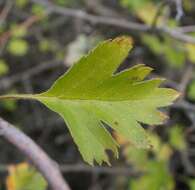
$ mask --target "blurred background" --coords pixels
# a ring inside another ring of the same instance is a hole
[[[118,133],[113,134],[122,147],[120,151],[120,159],[111,161],[113,167],[103,166],[90,167],[84,163],[62,119],[39,103],[32,101],[0,101],[0,115],[7,120],[22,130],[38,144],[55,160],[60,164],[61,171],[73,190],[195,190],[195,71],[195,0],[189,0],[57,0],[0,0],[0,94],[19,93],[39,93],[49,88],[51,84],[84,54],[102,40],[113,38],[124,34],[132,38],[134,47],[124,64],[121,65],[120,70],[130,67],[136,64],[145,64],[154,68],[151,77],[162,77],[167,79],[164,86],[173,88],[181,92],[181,97],[175,104],[163,111],[169,115],[169,119],[162,126],[147,126],[154,147],[150,150],[136,149],[129,145]],[[47,184],[34,169],[27,164],[27,160],[17,149],[0,138],[0,190],[47,190]]]

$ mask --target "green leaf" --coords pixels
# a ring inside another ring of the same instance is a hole
[[[160,40],[158,37],[150,35],[143,35],[142,38],[143,42],[156,54],[161,56],[165,58],[165,59],[170,65],[174,67],[178,67],[178,68],[182,66],[184,62],[185,58],[185,53],[183,50],[181,43],[178,42],[169,38],[165,37],[164,38],[163,40]]]
[[[138,65],[116,74],[115,73],[117,69],[127,56],[132,46],[130,38],[126,37],[120,37],[113,40],[109,40],[101,43],[86,56],[82,58],[65,74],[58,79],[49,90],[43,93],[35,95],[16,95],[10,97],[36,99],[42,102],[49,108],[63,117],[77,146],[85,161],[91,164],[95,161],[100,164],[104,162],[110,163],[106,151],[108,149],[112,151],[117,158],[118,154],[118,145],[107,129],[105,127],[102,122],[107,124],[134,145],[138,147],[145,148],[149,147],[149,143],[147,138],[147,134],[139,123],[154,124],[161,124],[166,117],[160,112],[155,109],[169,105],[178,96],[177,92],[171,89],[163,88],[158,87],[163,80],[157,79],[142,81],[150,72],[152,69],[143,65]]]
[[[188,58],[193,64],[195,61],[195,57],[194,53],[195,49],[195,45],[194,44],[186,43],[185,45],[188,57]]]
[[[0,76],[7,74],[9,70],[9,68],[6,62],[2,59],[0,59]]]
[[[127,8],[129,8],[129,10],[137,10],[144,7],[146,5],[151,1],[149,0],[120,0],[121,5]]]
[[[36,15],[41,17],[45,15],[45,11],[43,7],[39,5],[35,4],[32,6],[32,13]]]
[[[142,190],[149,190],[147,189],[154,190],[170,190],[174,189],[174,181],[172,177],[169,172],[169,171],[165,162],[152,160],[147,160],[149,161],[145,164],[147,169],[146,173],[144,175],[137,179],[131,180],[130,187],[131,187],[130,189],[136,190],[140,190],[140,186]]]
[[[12,37],[19,38],[24,37],[27,33],[27,32],[26,28],[22,26],[20,27],[17,26],[19,25],[14,25],[11,31],[12,31]]]
[[[28,43],[24,40],[17,38],[15,40],[15,38],[11,40],[8,45],[8,51],[12,54],[18,56],[22,56],[27,53],[28,49]]]
[[[187,90],[187,95],[190,99],[194,101],[195,99],[195,80],[193,80],[189,85],[188,92]]]
[[[185,140],[184,133],[182,129],[182,126],[177,125],[173,127],[170,130],[170,144],[174,147],[179,150],[184,150],[187,146]]]
[[[195,180],[194,179],[190,179],[188,182],[189,186],[190,186],[190,190],[195,190]]]
[[[16,5],[21,8],[25,7],[28,3],[28,1],[26,0],[16,0]]]

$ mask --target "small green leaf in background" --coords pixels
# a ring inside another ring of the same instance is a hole
[[[35,4],[33,4],[32,9],[32,13],[38,16],[44,16],[45,14],[45,10],[42,6]]]
[[[26,54],[28,50],[29,46],[28,48],[28,44],[25,40],[17,38],[12,38],[14,39],[11,39],[9,43],[7,49],[8,47],[8,51],[12,54],[16,56],[21,56]]]
[[[184,150],[186,147],[186,145],[183,131],[181,126],[178,125],[173,127],[170,130],[170,144],[175,148],[179,150]]]
[[[18,27],[18,25],[16,25],[12,28],[11,32],[12,30],[11,34],[12,32],[12,37],[19,38],[20,37],[24,37],[27,33],[26,28],[24,27],[20,27],[22,26]]]
[[[28,3],[28,0],[16,0],[16,5],[21,8],[25,7]]]
[[[161,4],[157,2],[159,1],[153,0],[120,0],[121,5],[124,7],[128,8],[131,13],[133,12],[134,15],[143,22],[148,25],[152,25],[159,10],[159,5]],[[166,22],[167,25],[171,19],[169,19],[167,23],[167,14],[169,14],[170,10],[171,9],[167,6],[166,6],[161,9],[160,15],[158,15],[158,19],[157,19],[155,24],[158,25],[162,25]],[[172,21],[174,21],[173,18]]]
[[[85,3],[81,0],[54,0],[54,3],[60,6],[71,7],[78,6],[78,4],[82,3],[80,4]]]
[[[148,168],[148,165],[145,164],[149,161],[154,161],[154,162],[158,161],[160,162],[162,161],[166,163],[169,159],[172,153],[172,151],[171,147],[167,144],[162,142],[159,136],[153,133],[149,132],[148,135],[149,135],[152,146],[152,148],[148,150],[146,149],[138,149],[130,145],[126,145],[123,150],[122,152],[128,162],[134,166],[135,166],[136,169],[147,172]],[[149,152],[152,153],[153,157],[151,159],[150,156]]]
[[[77,63],[73,65],[71,69],[57,80],[49,90],[43,93],[35,95],[22,95],[2,96],[1,98],[11,97],[16,98],[26,98],[39,100],[49,108],[63,117],[72,136],[79,149],[84,160],[93,166],[95,160],[99,165],[103,162],[109,163],[109,159],[106,150],[108,149],[112,151],[115,157],[118,157],[118,144],[109,132],[104,126],[102,121],[110,126],[114,130],[128,140],[134,146],[147,149],[150,145],[147,134],[139,123],[152,124],[161,124],[167,118],[164,114],[157,110],[157,108],[170,105],[179,95],[175,90],[166,88],[159,88],[159,86],[164,80],[158,78],[144,81],[143,80],[153,69],[143,65],[137,65],[120,73],[114,74],[120,65],[128,55],[129,51],[132,47],[132,42],[131,38],[125,37],[118,37],[117,39],[105,41],[101,43],[87,55],[81,58]]]
[[[154,19],[157,11],[158,9],[158,7],[151,3],[147,3],[146,5],[136,10],[136,14],[138,17],[139,18],[145,23],[149,25],[153,24]],[[158,19],[156,24],[161,23],[162,23],[162,17],[160,14],[160,17]],[[151,11],[148,11],[149,10]]]
[[[195,180],[193,179],[192,179],[188,181],[190,188],[190,190],[195,190]]]
[[[185,45],[188,57],[189,60],[193,63],[195,63],[195,52],[194,54],[195,50],[195,45],[194,44],[186,43]]]
[[[130,182],[130,189],[135,190],[173,190],[174,186],[174,182],[172,177],[171,176],[167,167],[166,163],[165,163],[161,161],[147,161],[149,162],[145,163],[147,168],[147,173],[139,178]]]
[[[185,53],[184,49],[181,44],[182,43],[177,42],[177,41],[167,37],[164,37],[164,38],[160,40],[158,37],[150,35],[143,35],[142,38],[143,42],[156,54],[160,55],[165,58],[165,59],[171,66],[176,67],[180,67],[184,64],[185,58]]]
[[[150,0],[120,0],[121,4],[125,7],[129,8],[131,11],[131,9],[135,10],[139,10],[138,9],[143,7],[148,4],[149,1],[150,3]]]
[[[160,38],[150,35],[143,35],[142,38],[143,42],[155,53],[160,54],[162,54],[163,44],[159,39]]]
[[[148,160],[148,154],[146,150],[144,149],[138,149],[133,146],[129,146],[124,149],[123,154],[124,154],[126,158],[129,163],[133,164],[134,167],[139,170],[144,171],[146,168],[146,164]]]
[[[7,74],[9,70],[9,68],[6,62],[2,59],[0,59],[0,76]]]
[[[40,51],[45,52],[50,51],[52,49],[52,45],[53,45],[51,41],[50,43],[50,41],[46,39],[42,39],[39,43],[39,47]]]
[[[2,106],[3,106],[4,109],[8,111],[14,111],[17,107],[17,102],[16,101],[12,101],[6,100],[0,104]]]
[[[9,167],[9,175],[6,180],[6,184],[7,190],[46,190],[47,186],[47,184],[43,177],[33,168],[26,163],[21,163],[17,165],[13,165]]]
[[[192,100],[195,100],[195,80],[193,80],[190,84],[187,92],[187,96]]]
[[[124,149],[123,154],[129,163],[134,167],[135,171],[137,171],[142,172],[140,176],[136,178],[131,178],[130,182],[130,186],[129,189],[132,190],[166,190],[173,190],[174,185],[174,181],[169,171],[168,164],[168,162],[172,154],[172,150],[170,146],[166,143],[163,142],[159,136],[155,134],[150,132],[149,134],[152,142],[153,146],[149,151],[145,149],[136,149],[136,148],[129,145],[127,145]]]
[[[17,107],[17,100],[9,101],[8,99],[6,100],[5,100],[1,102],[0,103],[0,107],[1,107],[6,111],[10,112],[14,111]],[[17,92],[17,91],[13,89],[10,91],[8,91],[8,94],[16,94]]]

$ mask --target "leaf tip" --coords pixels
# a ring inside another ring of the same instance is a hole
[[[179,92],[175,90],[173,91],[175,91],[175,95],[174,96],[175,100],[176,100],[184,95],[182,94],[184,93]]]
[[[170,89],[172,98],[172,101],[170,105],[172,104],[181,97],[184,95],[180,92],[173,89]]]
[[[170,117],[162,112],[159,112],[160,117],[162,120],[160,124],[162,124],[168,120],[169,118]]]
[[[127,47],[131,48],[133,45],[133,39],[131,37],[127,36],[122,36],[118,37],[112,40],[112,42],[119,44],[121,46]]]

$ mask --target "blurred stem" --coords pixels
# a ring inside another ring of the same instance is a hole
[[[70,190],[69,186],[68,185],[64,180],[56,163],[51,159],[48,156],[36,143],[21,131],[19,130],[11,124],[1,118],[0,119],[0,135],[5,138],[5,139],[16,147],[29,159],[45,178],[50,186],[53,190]]]

